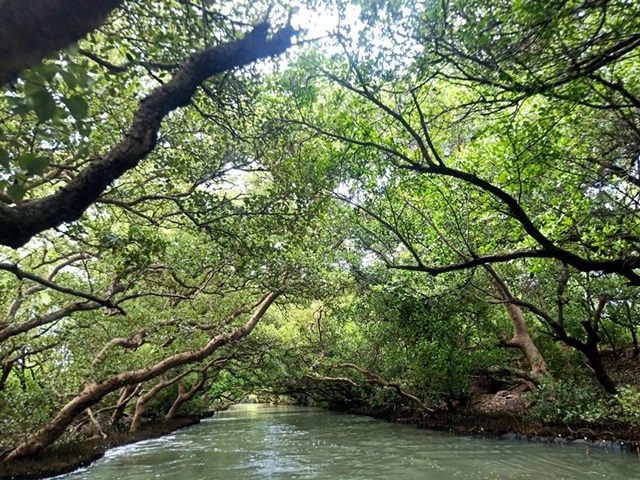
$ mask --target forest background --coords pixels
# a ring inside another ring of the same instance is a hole
[[[638,377],[608,368],[607,357],[625,358],[637,367],[640,270],[640,4],[625,0],[539,2],[523,0],[328,1],[300,3],[152,1],[124,2],[59,1],[40,11],[36,0],[0,1],[0,31],[7,35],[0,51],[0,401],[0,456],[5,463],[112,429],[140,429],[145,419],[199,413],[252,395],[339,407],[403,409],[431,416],[468,407],[478,380],[525,395],[528,422],[573,425],[616,424],[637,435],[640,411]],[[310,18],[331,18],[330,30],[322,33]]]

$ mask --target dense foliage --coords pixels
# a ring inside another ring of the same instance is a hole
[[[28,69],[12,72],[0,96],[0,387],[0,455],[6,460],[31,455],[53,444],[112,428],[139,429],[143,421],[223,406],[252,394],[344,407],[411,408],[429,415],[463,406],[471,399],[473,382],[482,377],[528,389],[535,421],[600,421],[611,416],[637,426],[640,407],[637,386],[606,368],[605,355],[638,355],[640,264],[640,6],[626,0],[541,2],[531,1],[315,2],[288,4],[156,0],[124,3],[78,43]],[[304,31],[309,18],[334,18],[329,33]]]

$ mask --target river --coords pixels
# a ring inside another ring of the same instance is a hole
[[[445,433],[418,429],[414,426],[394,424],[365,417],[294,406],[274,406],[249,404],[236,406],[194,426],[164,437],[110,450],[104,458],[85,469],[56,478],[59,480],[243,480],[326,479],[330,480],[413,479],[437,480],[455,479],[640,479],[640,459],[634,454],[580,445],[559,445],[453,435]]]

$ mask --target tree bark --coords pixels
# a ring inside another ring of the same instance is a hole
[[[98,383],[88,382],[82,392],[67,403],[47,425],[27,437],[19,446],[14,449],[5,457],[4,462],[35,455],[44,449],[60,437],[75,418],[85,410],[98,402],[107,395],[123,387],[152,379],[176,367],[200,361],[207,357],[223,346],[247,336],[253,329],[279,295],[277,291],[265,295],[249,320],[242,326],[230,332],[215,336],[202,348],[197,350],[175,354],[150,367],[118,374]]]
[[[107,351],[112,347],[119,346],[125,349],[137,349],[141,347],[145,340],[146,330],[144,329],[138,331],[128,338],[116,338],[109,341],[99,352],[92,363],[92,368],[96,368],[102,361],[106,355]]]
[[[583,345],[582,353],[586,356],[590,366],[593,370],[596,378],[608,394],[617,394],[618,392],[616,385],[609,375],[602,361],[602,357],[598,345],[601,337],[596,329],[589,321],[583,321],[582,324],[587,333],[587,341]],[[604,306],[602,299],[596,316],[599,318],[601,311]]]
[[[165,417],[167,419],[173,419],[176,415],[182,405],[193,398],[193,397],[204,383],[206,378],[205,374],[203,373],[190,389],[186,392],[185,390],[183,381],[180,381],[178,385],[179,390],[178,395],[175,400]]]
[[[101,25],[112,10],[121,5],[122,0],[0,0],[0,85],[13,81],[21,71],[40,62],[44,58],[56,51],[81,38]]]
[[[543,356],[535,345],[529,334],[525,319],[522,310],[515,305],[506,302],[505,307],[512,322],[514,330],[513,337],[509,340],[502,343],[508,346],[518,348],[523,354],[529,363],[531,370],[531,377],[538,379],[547,372],[547,366]]]
[[[593,371],[595,377],[606,392],[612,395],[618,393],[615,382],[612,380],[603,364],[601,355],[597,344],[599,340],[599,336],[585,325],[588,322],[583,322],[583,326],[587,329],[588,338],[586,343],[569,336],[563,327],[556,323],[551,325],[555,333],[557,338],[568,345],[584,354],[590,367]]]
[[[123,388],[111,418],[111,424],[118,424],[123,416],[125,409],[130,400],[135,396],[141,386],[138,384],[131,384],[133,385],[128,385]]]
[[[167,380],[163,380],[157,384],[144,394],[140,395],[136,403],[134,414],[130,428],[130,432],[138,431],[141,424],[146,405],[155,395],[165,388],[177,382],[190,372],[186,372]]]
[[[553,332],[553,337],[566,345],[579,351],[584,354],[596,378],[607,393],[612,394],[616,394],[617,390],[616,386],[603,365],[601,355],[598,348],[598,344],[600,337],[589,321],[581,322],[587,333],[587,341],[585,342],[569,335],[562,324],[555,320],[550,314],[531,303],[516,299],[514,299],[514,303],[523,306],[537,315],[550,327]]]
[[[161,123],[171,111],[188,105],[200,85],[209,78],[234,68],[245,66],[259,59],[278,55],[290,48],[292,36],[297,32],[289,25],[267,38],[268,24],[260,24],[244,38],[195,53],[177,69],[171,80],[154,90],[141,101],[128,132],[111,150],[94,159],[66,185],[50,195],[12,205],[0,204],[0,244],[15,248],[22,246],[35,235],[45,230],[78,219],[84,212],[114,180],[135,167],[155,148]]]
[[[486,265],[485,268],[492,276],[494,285],[498,293],[499,297],[504,303],[505,307],[510,318],[514,329],[513,337],[509,340],[502,341],[503,345],[519,349],[523,354],[530,365],[532,378],[538,379],[547,372],[547,366],[543,356],[537,348],[530,335],[528,329],[524,315],[519,306],[514,303],[514,298],[507,286],[491,265]]]

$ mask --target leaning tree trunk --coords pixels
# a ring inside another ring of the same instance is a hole
[[[120,422],[127,406],[129,402],[137,393],[141,385],[132,384],[134,385],[128,385],[123,388],[115,409],[111,417],[111,424],[116,425]]]
[[[519,306],[513,303],[514,298],[506,285],[491,266],[489,265],[485,267],[493,278],[493,282],[500,298],[504,304],[514,329],[513,337],[509,340],[505,340],[501,343],[506,346],[519,349],[523,354],[529,363],[531,370],[531,376],[536,379],[539,378],[547,372],[547,366],[543,356],[537,348],[530,335],[528,329],[524,315]]]
[[[279,295],[279,292],[272,292],[264,296],[258,307],[247,323],[233,331],[215,336],[202,348],[197,350],[175,354],[152,366],[137,370],[121,373],[99,383],[88,382],[82,392],[65,405],[47,425],[30,435],[4,458],[5,462],[34,455],[40,452],[60,437],[77,416],[109,394],[119,389],[129,385],[146,381],[156,377],[172,369],[183,365],[200,361],[228,343],[239,340],[250,333]]]
[[[587,332],[587,341],[585,342],[569,335],[562,324],[557,321],[547,313],[531,304],[527,304],[527,307],[541,317],[553,331],[555,339],[560,341],[564,344],[579,351],[584,354],[596,378],[607,393],[612,394],[617,394],[616,383],[612,380],[603,364],[601,355],[598,346],[600,337],[597,331],[588,320],[581,323]]]
[[[130,428],[130,432],[138,431],[141,425],[143,415],[145,411],[146,405],[150,400],[162,390],[180,380],[191,371],[189,371],[176,376],[168,380],[164,379],[153,387],[147,392],[139,396],[139,397],[136,403],[134,414]]]
[[[544,358],[535,345],[530,336],[522,310],[518,306],[506,303],[505,307],[512,322],[514,329],[514,333],[512,338],[503,342],[505,345],[519,349],[523,354],[530,365],[532,377],[538,379],[547,372],[547,366]]]
[[[612,395],[618,394],[618,390],[615,382],[612,380],[603,364],[601,355],[597,347],[595,349],[591,348],[587,348],[583,352],[587,358],[589,365],[592,369],[595,377],[606,392]]]
[[[597,333],[589,326],[587,322],[583,322],[583,325],[587,331],[588,337],[586,343],[568,335],[564,327],[556,322],[550,324],[554,331],[556,338],[571,347],[581,352],[586,358],[588,363],[592,370],[595,377],[606,392],[610,394],[614,394],[618,393],[616,385],[609,375],[602,361],[602,358],[597,344],[599,340]]]
[[[111,11],[121,4],[123,0],[0,0],[0,85],[12,81],[23,70],[35,64],[52,53],[78,40],[101,25]]]
[[[178,394],[175,400],[170,409],[166,415],[165,419],[172,419],[176,416],[178,411],[182,405],[193,398],[193,397],[204,383],[206,377],[204,373],[200,377],[188,391],[185,391],[184,384],[181,380],[178,386]]]

